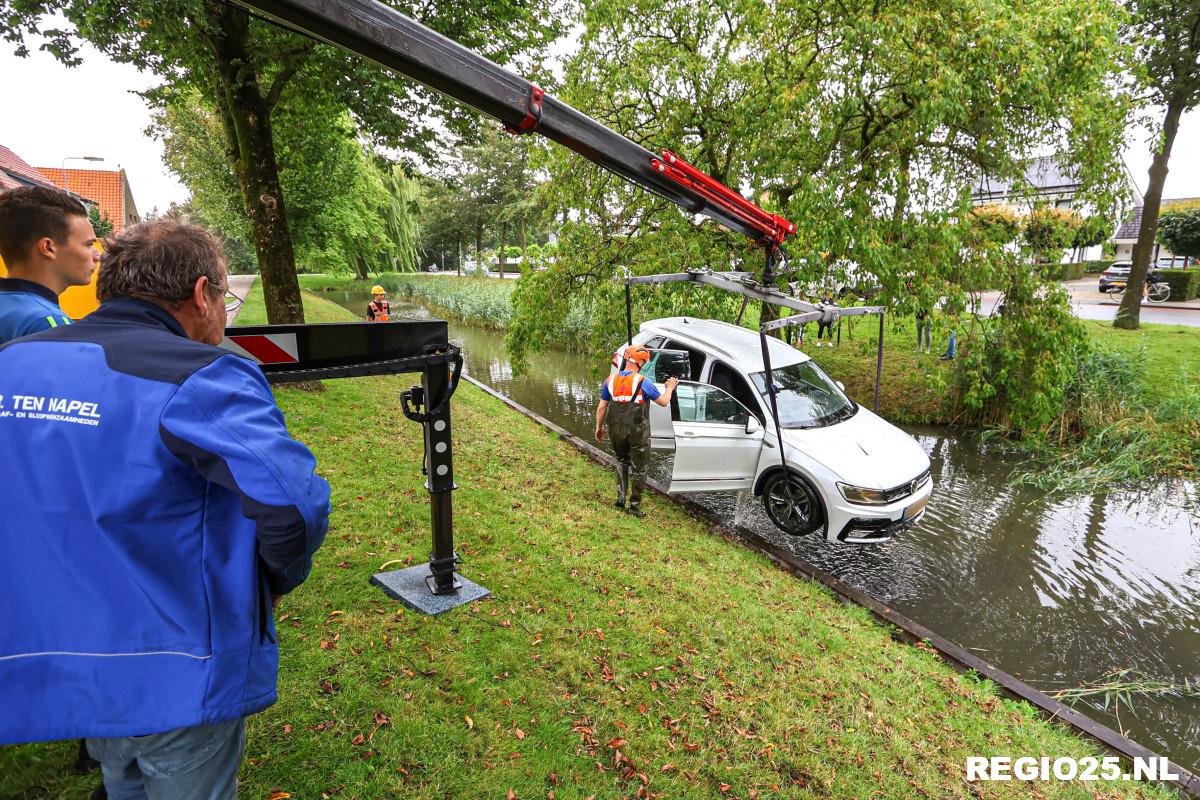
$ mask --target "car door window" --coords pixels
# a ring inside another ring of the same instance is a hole
[[[712,385],[687,382],[681,383],[676,387],[673,404],[678,410],[678,421],[690,423],[733,424],[744,425],[748,423],[750,415],[746,408],[728,393]]]
[[[694,381],[699,380],[704,365],[705,357],[704,353],[688,347],[672,340],[667,340],[666,344],[664,345],[665,349],[678,350],[687,352],[690,364],[690,372],[689,379]]]
[[[745,379],[730,367],[722,362],[716,360],[713,364],[709,381],[712,385],[725,391],[753,413],[762,423],[765,419],[754,393]]]

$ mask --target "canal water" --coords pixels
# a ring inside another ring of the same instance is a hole
[[[909,428],[930,454],[935,490],[923,523],[889,543],[867,547],[828,543],[811,537],[791,538],[775,530],[757,504],[722,493],[695,497],[730,520],[739,522],[1037,688],[1050,693],[1096,681],[1115,670],[1129,670],[1141,679],[1200,690],[1200,520],[1193,511],[1200,505],[1197,486],[1175,483],[1132,493],[1119,486],[1107,494],[1064,498],[1014,484],[1008,479],[1022,457],[1003,444],[940,428]],[[450,339],[463,349],[468,374],[589,441],[600,387],[589,361],[565,350],[534,358],[526,374],[515,376],[505,353],[501,333],[450,319]],[[1185,694],[1133,695],[1133,708],[1104,706],[1102,698],[1077,702],[1075,707],[1193,770],[1200,768],[1200,701]],[[339,291],[326,296],[361,315],[370,297],[362,293]],[[429,318],[436,315],[416,303],[392,302],[394,318]],[[659,460],[655,470],[665,478],[668,464]]]

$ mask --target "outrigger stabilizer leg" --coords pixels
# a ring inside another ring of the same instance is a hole
[[[461,581],[456,578],[455,571],[459,559],[453,543],[452,491],[456,488],[453,478],[453,455],[451,441],[450,397],[461,366],[461,357],[457,357],[457,367],[452,376],[445,353],[430,353],[422,374],[422,383],[401,394],[402,411],[408,419],[421,423],[423,427],[425,456],[423,472],[427,475],[425,486],[430,495],[433,550],[429,559],[429,574],[424,581],[435,596],[452,594],[462,588]],[[430,403],[436,399],[436,406]]]
[[[454,549],[452,495],[456,485],[454,481],[450,398],[458,384],[462,363],[461,355],[456,352],[448,353],[444,349],[433,347],[427,349],[421,384],[401,393],[402,412],[409,419],[422,424],[424,437],[424,474],[428,477],[424,485],[430,496],[433,548],[427,564],[373,576],[372,581],[391,596],[424,613],[436,614],[489,595],[488,590],[456,574],[459,558]]]

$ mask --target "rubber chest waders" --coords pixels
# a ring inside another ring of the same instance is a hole
[[[629,509],[639,509],[644,490],[650,447],[649,407],[641,390],[642,376],[635,374],[626,376],[614,376],[609,379],[609,391],[613,398],[607,416],[607,425],[614,452],[618,461],[618,504],[623,504],[628,499]]]

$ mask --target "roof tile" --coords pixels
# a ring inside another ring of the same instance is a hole
[[[52,182],[48,181],[41,173],[18,156],[10,149],[0,144],[0,188],[7,190],[26,185],[32,185],[53,186]]]
[[[78,169],[63,169],[59,167],[36,167],[41,175],[53,182],[56,186],[84,196],[96,202],[101,212],[113,223],[115,233],[122,229],[124,221],[123,205],[124,189],[121,172],[117,171]]]

